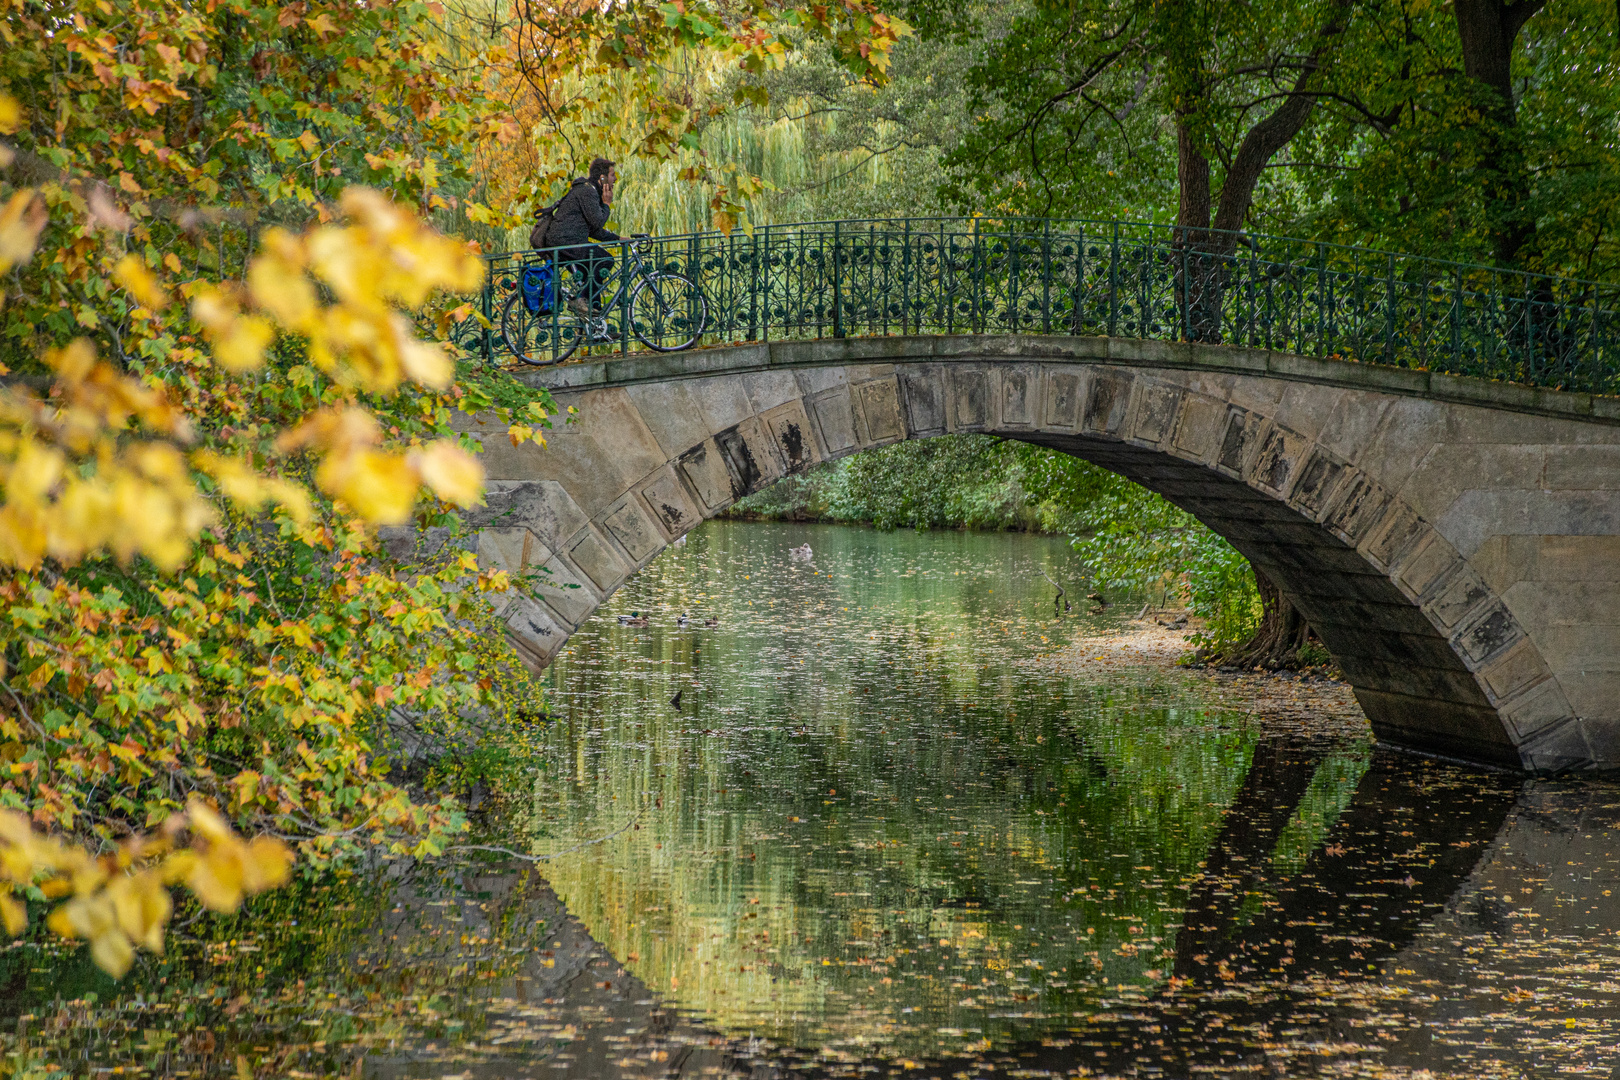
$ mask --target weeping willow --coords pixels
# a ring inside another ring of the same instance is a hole
[[[579,97],[597,103],[586,119],[564,132],[536,126],[530,133],[538,152],[540,171],[580,174],[592,156],[606,156],[618,161],[619,185],[610,227],[622,234],[675,235],[714,228],[716,191],[723,186],[732,201],[743,206],[742,228],[860,214],[887,204],[905,166],[895,155],[870,151],[862,140],[852,149],[836,149],[844,113],[807,98],[785,97],[763,105],[730,103],[736,76],[725,57],[693,51],[663,73],[664,91],[704,118],[682,144],[663,154],[647,153],[643,135],[649,126],[632,73],[593,74],[577,88]],[[534,194],[535,207],[561,197],[567,186],[558,181]],[[527,226],[510,230],[509,246],[526,247]],[[879,121],[879,143],[893,135],[892,125]]]

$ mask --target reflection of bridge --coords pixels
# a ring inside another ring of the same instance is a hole
[[[1620,388],[1612,315],[1586,286],[1455,268],[1449,293],[1433,264],[1384,256],[1381,292],[1350,254],[1311,246],[1316,264],[1183,255],[1170,243],[1133,248],[1107,237],[1064,249],[1052,233],[1001,242],[979,233],[972,265],[955,279],[948,238],[905,236],[884,255],[877,231],[852,239],[842,228],[818,259],[809,241],[736,237],[707,248],[687,240],[682,266],[699,269],[722,335],[773,339],[666,356],[612,357],[530,373],[582,414],[543,451],[488,438],[484,458],[492,483],[479,551],[494,565],[547,568],[559,585],[516,600],[507,624],[527,656],[543,664],[610,593],[674,539],[746,494],[814,464],[892,442],[953,432],[987,432],[1065,450],[1136,480],[1198,516],[1263,569],[1304,613],[1345,671],[1381,739],[1459,757],[1537,770],[1620,765],[1620,399],[1492,382],[1478,374],[1608,390]],[[1184,337],[1195,323],[1205,343],[1140,339]]]

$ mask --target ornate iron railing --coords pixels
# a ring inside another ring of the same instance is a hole
[[[1206,233],[1190,244],[1176,227],[1120,222],[930,218],[818,222],[757,228],[752,234],[703,233],[649,240],[645,258],[656,268],[685,275],[700,285],[708,307],[700,343],[906,334],[1015,333],[1098,335],[1229,344],[1455,373],[1585,392],[1620,394],[1620,286],[1289,238]],[[499,317],[523,264],[550,253],[516,252],[492,257],[482,302],[489,328],[468,320],[462,347],[496,363],[512,360]],[[574,351],[574,359],[634,350],[627,296],[609,316],[609,338]]]

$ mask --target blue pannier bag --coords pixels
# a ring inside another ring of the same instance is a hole
[[[555,295],[555,286],[553,266],[551,261],[541,263],[529,264],[524,267],[521,276],[521,288],[526,309],[532,314],[541,315],[549,314],[553,306]]]

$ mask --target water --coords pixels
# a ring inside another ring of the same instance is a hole
[[[548,675],[553,721],[535,731],[532,786],[496,803],[480,821],[488,843],[547,858],[538,870],[495,854],[479,865],[389,865],[263,897],[245,917],[195,922],[168,955],[115,986],[76,953],[22,946],[0,954],[0,1016],[25,1018],[0,1050],[74,1072],[137,1061],[162,1074],[567,1077],[732,1074],[1082,1075],[1613,1076],[1620,1073],[1620,856],[1615,845],[1620,786],[1604,781],[1527,781],[1403,757],[1355,740],[1279,738],[1263,717],[1213,707],[1205,675],[1124,667],[1085,679],[1056,676],[1049,657],[1075,637],[1116,628],[1128,611],[1054,619],[1046,574],[1075,591],[1075,566],[1063,543],[1033,537],[711,522],[639,575],[575,637]]]

